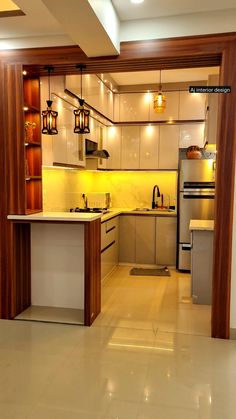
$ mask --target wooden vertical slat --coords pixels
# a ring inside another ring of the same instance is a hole
[[[11,318],[14,314],[16,305],[15,296],[17,267],[14,260],[14,233],[12,224],[7,221],[7,214],[24,214],[25,202],[24,158],[24,134],[23,111],[22,65],[18,65],[2,63],[0,67],[1,99],[0,117],[2,121],[0,142],[1,148],[0,182],[1,196],[1,239],[0,244],[1,272],[0,276],[1,280],[0,301],[1,299],[1,318]],[[26,244],[21,241],[20,245],[24,247]]]
[[[236,44],[234,41],[223,53],[220,80],[220,84],[231,86],[232,92],[229,94],[221,94],[218,118],[217,150],[218,148],[217,161],[216,194],[215,211],[214,257],[213,278],[212,311],[212,336],[219,338],[229,338],[230,316],[231,271],[232,249],[233,204],[234,196],[235,163],[236,149]]]
[[[101,310],[101,256],[100,258],[101,250],[101,223],[100,219],[90,222],[85,223],[85,291],[85,317],[84,322],[86,326],[90,326],[93,322]]]

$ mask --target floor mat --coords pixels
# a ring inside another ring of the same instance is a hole
[[[139,276],[171,276],[171,275],[167,267],[163,267],[165,268],[156,268],[152,269],[142,268],[132,268],[129,273],[130,275]]]

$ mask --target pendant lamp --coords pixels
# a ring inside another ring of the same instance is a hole
[[[80,69],[81,79],[81,92],[79,100],[79,105],[80,105],[78,109],[74,110],[75,120],[75,122],[74,133],[83,134],[90,133],[89,124],[89,119],[90,111],[84,108],[84,100],[82,97],[82,70],[87,67],[84,65],[79,65],[75,67]]]
[[[160,76],[159,89],[158,93],[154,98],[154,104],[153,102],[154,111],[157,113],[161,113],[165,111],[166,105],[166,98],[164,94],[162,93],[161,76],[161,69],[160,72]]]
[[[54,69],[53,67],[49,66],[45,67],[45,68],[48,72],[48,79],[49,95],[49,99],[46,101],[47,105],[47,110],[43,111],[42,112],[43,120],[43,124],[42,133],[48,135],[54,135],[58,134],[57,125],[57,120],[58,112],[53,110],[52,109],[52,105],[53,101],[51,100],[50,81],[50,74]]]

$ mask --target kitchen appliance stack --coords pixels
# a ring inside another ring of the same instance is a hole
[[[189,229],[190,219],[203,220],[214,220],[214,214],[215,182],[215,160],[211,159],[203,159],[199,160],[182,160],[180,166],[179,195],[179,207],[178,230],[178,270],[190,271],[191,261],[191,237]]]

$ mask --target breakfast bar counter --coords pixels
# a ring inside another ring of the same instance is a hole
[[[101,214],[96,214],[61,212],[40,212],[35,214],[25,215],[9,215],[8,220],[14,237],[13,266],[18,266],[19,270],[14,270],[12,274],[12,281],[15,289],[14,308],[12,312],[12,318],[19,320],[28,320],[45,321],[85,325],[90,326],[100,312],[101,308]]]

